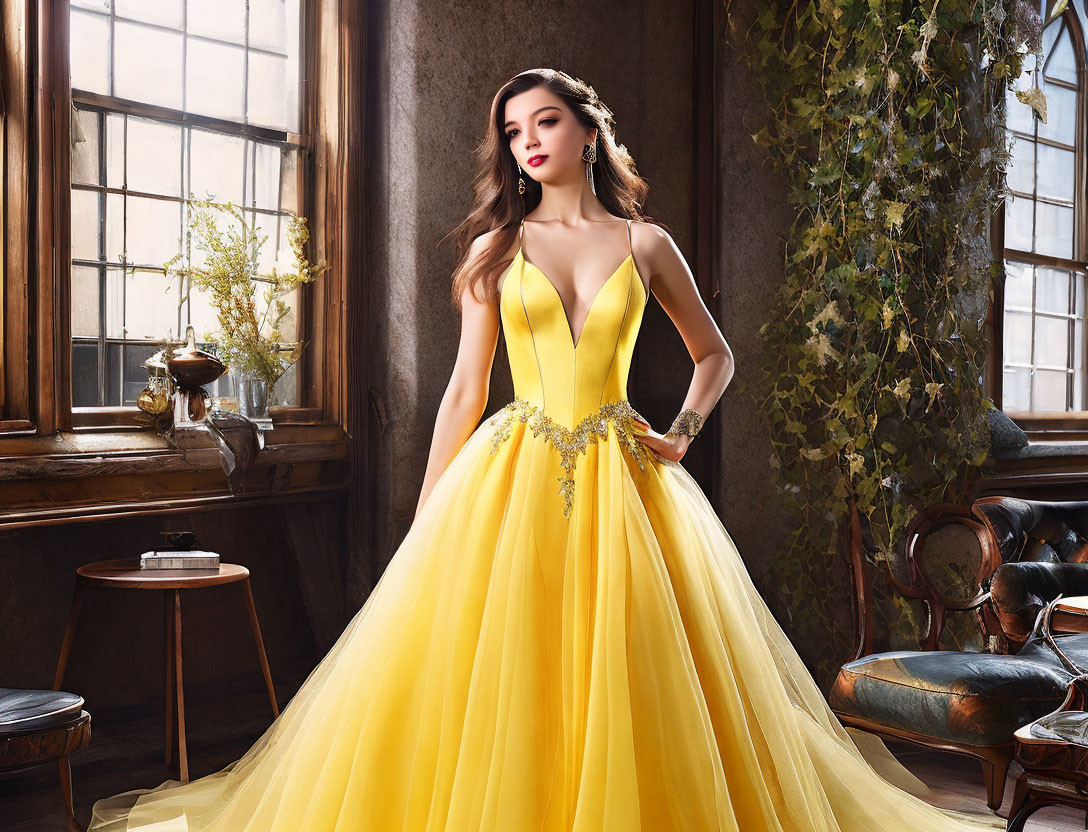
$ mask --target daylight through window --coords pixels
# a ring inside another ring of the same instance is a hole
[[[1084,214],[1083,172],[1078,169],[1077,148],[1082,91],[1077,86],[1084,69],[1072,26],[1077,23],[1071,10],[1044,29],[1042,64],[1029,55],[1017,84],[1018,90],[1042,89],[1047,100],[1047,121],[1043,122],[1010,91],[1007,95],[1007,128],[1011,134],[1012,158],[1007,173],[1009,193],[1006,199],[1004,229],[1005,264],[1002,408],[1007,411],[1068,411],[1085,409],[1085,250],[1080,230]]]
[[[161,347],[162,339],[182,336],[190,323],[202,343],[219,328],[214,308],[202,293],[163,276],[162,264],[185,247],[187,197],[245,206],[246,216],[267,238],[261,253],[261,271],[293,263],[287,239],[287,214],[300,211],[298,120],[300,0],[71,0],[71,78],[73,102],[71,148],[71,239],[72,403],[74,408],[133,406],[148,376],[141,363]],[[294,369],[277,384],[275,404],[298,404]],[[227,375],[210,387],[212,395],[230,395]],[[296,339],[297,323],[294,313],[283,331],[284,340]],[[297,312],[298,297],[286,299]]]

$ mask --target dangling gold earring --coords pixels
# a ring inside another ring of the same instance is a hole
[[[516,163],[518,169],[519,177],[519,194],[523,195],[526,191],[526,184],[522,176],[522,170],[519,163]]]
[[[583,159],[586,163],[586,176],[591,188],[591,192],[596,193],[592,165],[596,160],[597,157],[595,141],[594,143],[585,145],[583,152]]]

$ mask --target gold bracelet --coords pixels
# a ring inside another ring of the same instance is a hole
[[[691,437],[695,437],[698,433],[703,423],[703,418],[698,412],[690,408],[685,409],[675,418],[666,435],[685,435]]]

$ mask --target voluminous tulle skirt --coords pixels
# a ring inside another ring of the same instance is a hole
[[[907,772],[876,738],[844,729],[758,593],[733,542],[699,487],[682,466],[654,455],[638,463],[611,429],[578,458],[569,520],[557,484],[564,475],[556,449],[517,421],[502,442],[491,442],[498,412],[476,430],[444,472],[370,597],[277,719],[242,758],[224,769],[183,785],[173,781],[97,801],[90,832],[375,832],[633,832],[943,830],[1004,829],[997,816],[971,817],[928,805],[923,784]]]

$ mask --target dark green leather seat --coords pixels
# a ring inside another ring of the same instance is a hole
[[[1017,655],[942,651],[900,651],[874,654],[844,665],[829,696],[833,709],[841,715],[851,715],[883,727],[974,746],[1008,745],[1015,729],[1056,709],[1063,700],[1070,675],[1045,645],[1031,640]],[[1062,646],[1077,662],[1077,654],[1088,656],[1088,635],[1060,636]]]

